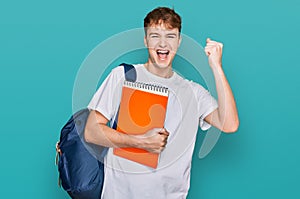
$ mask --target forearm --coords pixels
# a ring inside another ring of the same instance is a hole
[[[218,98],[218,104],[217,115],[218,123],[221,124],[221,127],[224,132],[232,132],[236,131],[239,125],[239,121],[238,116],[235,100],[232,91],[221,66],[216,66],[218,67],[212,67],[213,72],[215,79],[216,87]]]
[[[121,133],[109,127],[105,124],[98,123],[93,119],[93,115],[88,119],[84,134],[84,137],[87,142],[108,147],[138,147],[139,145],[140,139],[135,136],[130,135]]]
[[[169,133],[163,128],[153,128],[141,135],[131,135],[118,132],[111,128],[106,125],[108,121],[102,114],[96,111],[91,111],[87,120],[86,126],[85,128],[84,137],[87,142],[103,146],[116,148],[125,147],[131,147],[144,149],[150,152],[156,153],[160,153],[164,148],[166,144]]]

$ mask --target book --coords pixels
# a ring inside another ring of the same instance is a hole
[[[116,130],[121,133],[124,133],[134,135],[139,135],[144,134],[148,131],[154,128],[163,128],[164,124],[168,99],[168,89],[164,87],[155,85],[138,82],[125,81],[122,88],[122,92],[121,99],[118,116],[118,122]],[[114,148],[113,154],[118,156],[153,168],[157,168],[158,163],[159,155],[158,153],[151,153],[143,149],[137,148]]]

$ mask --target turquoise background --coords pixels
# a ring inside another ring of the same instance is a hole
[[[237,133],[231,135],[223,134],[212,152],[204,160],[197,157],[205,133],[199,134],[195,151],[192,168],[191,187],[188,198],[192,199],[197,198],[210,199],[229,198],[233,199],[248,198],[300,198],[300,152],[299,148],[300,134],[298,126],[299,114],[300,88],[299,67],[300,25],[299,2],[295,0],[242,1],[236,0],[194,1],[189,0],[147,1],[142,0],[128,1],[39,1],[30,0],[26,1],[1,1],[0,6],[0,79],[1,101],[0,107],[1,135],[0,194],[2,198],[68,198],[66,193],[57,186],[57,169],[54,164],[55,144],[58,138],[60,129],[72,112],[72,91],[75,78],[81,64],[90,51],[101,42],[113,35],[129,29],[142,27],[142,22],[146,13],[155,7],[162,5],[173,6],[183,17],[183,33],[193,38],[204,46],[206,36],[224,43],[223,66],[235,94],[241,123]]]

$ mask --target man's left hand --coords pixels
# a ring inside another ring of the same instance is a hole
[[[207,38],[206,43],[206,45],[204,49],[207,56],[208,56],[208,60],[209,64],[211,67],[213,69],[217,67],[221,67],[222,65],[222,54],[223,44],[219,42],[214,41],[209,38]]]

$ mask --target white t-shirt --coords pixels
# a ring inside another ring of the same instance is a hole
[[[217,103],[207,90],[198,84],[184,79],[174,71],[171,78],[163,78],[150,73],[142,64],[134,65],[137,73],[137,82],[150,83],[167,87],[169,91],[169,95],[165,123],[166,130],[170,133],[166,147],[160,155],[157,170],[114,155],[111,147],[105,159],[105,177],[102,195],[103,199],[145,199],[149,198],[162,199],[179,199],[186,198],[190,185],[190,172],[192,156],[194,148],[196,135],[199,125],[203,130],[207,130],[211,126],[203,120],[210,113],[218,107]],[[88,106],[89,109],[97,110],[109,120],[114,119],[120,103],[122,89],[122,85],[125,79],[123,66],[120,66],[113,69],[97,91]]]

